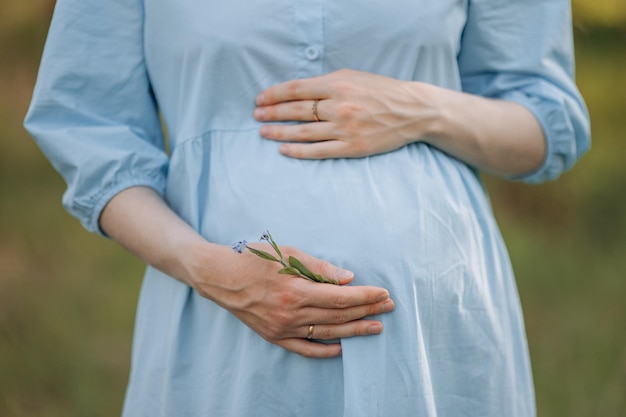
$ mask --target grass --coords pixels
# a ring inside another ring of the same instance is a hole
[[[20,126],[29,101],[49,19],[50,0],[32,0],[26,2],[4,2],[0,7],[0,56],[12,57],[0,63],[0,309],[0,415],[13,417],[108,416],[120,414],[128,371],[133,318],[143,265],[111,242],[84,232],[78,223],[63,211],[59,200],[65,186]],[[494,208],[512,256],[524,308],[536,386],[539,417],[626,416],[626,306],[622,299],[626,291],[626,192],[624,113],[626,106],[626,31],[588,29],[577,33],[578,82],[588,102],[593,122],[594,149],[573,170],[557,182],[533,187],[487,178]]]

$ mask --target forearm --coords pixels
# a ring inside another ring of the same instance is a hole
[[[503,176],[511,176],[529,173],[538,168],[544,160],[546,152],[545,138],[541,127],[533,115],[525,108],[517,103],[486,98],[469,94],[416,83],[416,94],[431,93],[436,110],[421,141],[428,143],[484,171]]]
[[[117,195],[107,204],[100,217],[100,226],[107,235],[145,262],[170,275],[192,286],[192,275],[190,270],[198,251],[202,251],[209,260],[212,253],[218,250],[218,245],[209,243],[192,228],[176,215],[154,190],[144,187],[135,187],[124,190]]]

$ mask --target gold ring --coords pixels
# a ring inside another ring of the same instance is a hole
[[[313,334],[314,330],[314,326],[315,325],[311,324],[308,329],[308,333],[306,338],[308,339],[312,339]]]
[[[317,111],[319,99],[315,99],[313,102],[312,108],[312,112],[315,120],[316,122],[320,122],[321,121],[318,115],[318,109]]]

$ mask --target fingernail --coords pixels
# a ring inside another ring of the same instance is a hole
[[[395,303],[391,300],[387,300],[383,305],[383,312],[388,312],[392,311],[395,307]]]
[[[382,332],[382,325],[380,324],[372,324],[368,329],[368,334],[378,334]]]
[[[260,127],[260,135],[264,137],[267,137],[270,133],[270,126],[264,125]]]
[[[259,94],[256,99],[256,103],[259,105],[263,105],[265,101],[265,98],[263,94]]]
[[[334,277],[337,279],[348,279],[353,277],[353,273],[350,271],[339,268],[335,270]]]
[[[375,301],[377,302],[381,302],[388,299],[389,298],[389,294],[390,293],[386,292],[378,296]]]
[[[260,108],[256,108],[254,112],[254,117],[258,120],[263,120],[263,119],[265,116],[265,110]]]

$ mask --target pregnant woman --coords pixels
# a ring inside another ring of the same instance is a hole
[[[238,417],[255,416],[529,417],[535,415],[532,382],[522,315],[510,262],[477,172],[485,171],[516,180],[539,182],[557,177],[590,147],[586,109],[573,81],[570,3],[564,0],[393,0],[389,1],[271,0],[58,0],[26,126],[68,185],[62,202],[90,230],[115,240],[148,263],[140,298],[124,416]],[[237,254],[230,245],[246,239],[254,249],[272,250],[257,238],[269,228],[285,255],[296,255],[310,270],[339,281],[340,285],[317,283],[278,273],[280,266],[246,251]],[[169,133],[169,151],[164,144],[161,120]]]

